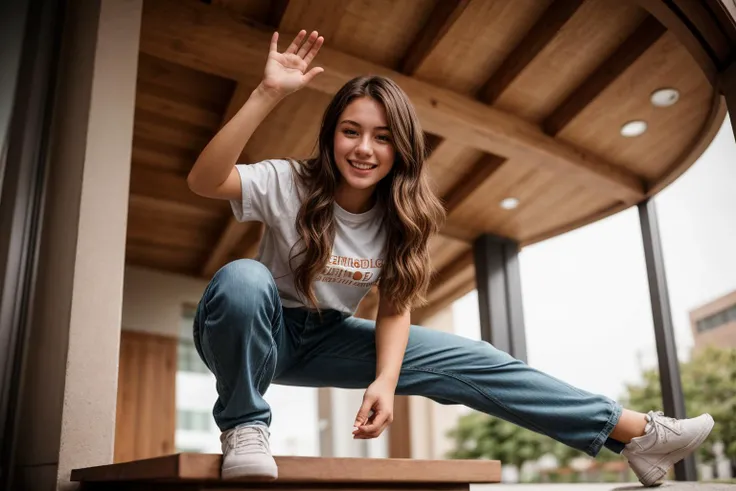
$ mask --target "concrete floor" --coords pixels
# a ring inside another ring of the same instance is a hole
[[[651,489],[657,491],[736,491],[736,484],[714,484],[692,483],[666,482],[660,486],[652,488],[645,488],[639,484],[631,483],[595,483],[569,484],[565,483],[557,484],[507,484],[485,485],[471,485],[471,491],[589,491],[631,491]]]

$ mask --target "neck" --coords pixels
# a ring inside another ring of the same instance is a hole
[[[367,189],[359,190],[347,187],[344,182],[339,184],[335,193],[335,200],[340,207],[349,212],[354,214],[358,214],[366,212],[371,209],[375,202],[375,198],[374,194],[375,188],[373,187]]]

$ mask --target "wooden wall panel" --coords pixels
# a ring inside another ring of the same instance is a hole
[[[173,453],[175,449],[175,426],[176,420],[175,397],[177,354],[177,340],[173,338],[122,330],[121,337],[114,461],[119,462],[156,457]]]

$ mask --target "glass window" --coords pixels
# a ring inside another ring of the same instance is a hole
[[[736,321],[736,304],[722,311],[716,313],[701,320],[697,321],[697,328],[698,332],[702,332],[717,328],[731,322]]]

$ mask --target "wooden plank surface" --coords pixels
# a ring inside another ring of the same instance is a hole
[[[278,483],[390,483],[394,485],[405,483],[486,483],[500,482],[500,461],[478,460],[430,460],[396,459],[329,458],[309,457],[276,457],[279,473]],[[177,480],[202,481],[220,480],[221,454],[177,454],[158,458],[72,470],[71,480],[75,482],[86,481]]]
[[[470,484],[425,483],[413,484],[379,483],[370,485],[362,484],[341,484],[337,487],[329,483],[314,483],[310,484],[245,482],[240,484],[215,482],[175,482],[177,483],[155,481],[149,482],[137,482],[84,482],[81,487],[82,491],[231,491],[235,489],[246,489],[250,491],[469,491]]]

